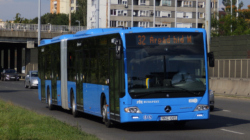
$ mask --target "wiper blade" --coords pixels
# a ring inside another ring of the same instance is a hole
[[[166,93],[173,92],[171,93],[175,92],[179,92],[180,91],[166,90],[161,90],[159,91],[154,91],[142,93],[137,94],[133,94],[134,96],[134,97],[138,98],[136,97],[140,97],[152,94],[153,93]]]
[[[151,94],[155,92],[145,92],[147,93],[135,94],[134,93],[134,97],[137,97],[135,98],[145,96]]]
[[[183,91],[184,91],[193,95],[196,95],[198,96],[202,93],[198,92],[198,93],[182,88],[173,86],[174,88],[181,89]]]

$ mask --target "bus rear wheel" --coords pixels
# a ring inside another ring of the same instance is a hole
[[[107,108],[106,99],[104,99],[104,101],[102,109],[102,115],[103,121],[106,127],[110,128],[111,126],[112,128],[112,122],[108,119],[107,114]]]
[[[54,108],[53,104],[52,106],[52,101],[50,95],[50,90],[47,91],[48,95],[48,102],[49,110],[53,110]]]
[[[27,88],[26,82],[24,82],[24,87]]]
[[[75,100],[73,95],[72,97],[72,102],[71,100],[72,106],[72,113],[74,117],[78,117],[78,111],[76,109],[76,105]]]

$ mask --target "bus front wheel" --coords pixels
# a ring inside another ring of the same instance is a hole
[[[107,114],[107,108],[106,99],[104,99],[104,101],[102,109],[102,113],[103,121],[106,127],[110,128],[111,126],[112,128],[112,122],[108,119]]]

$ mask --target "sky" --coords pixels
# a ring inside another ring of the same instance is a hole
[[[13,20],[16,14],[16,13],[20,13],[22,18],[23,17],[28,19],[32,19],[38,16],[38,0],[0,0],[0,19],[3,19],[3,21],[9,20]],[[46,13],[50,12],[50,0],[41,0],[41,15],[43,15]],[[250,0],[241,0],[244,4],[244,9],[247,9],[247,5],[250,5]],[[221,4],[222,0],[220,0],[220,2]],[[188,1],[192,1],[194,0],[190,0]]]
[[[10,20],[14,20],[14,18],[16,15],[16,13],[20,13],[22,18],[23,17],[28,19],[32,19],[38,16],[38,0],[0,0],[0,19],[3,19],[3,21]],[[41,0],[41,15],[43,15],[46,13],[50,12],[50,0]]]

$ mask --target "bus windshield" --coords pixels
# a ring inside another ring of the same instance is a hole
[[[126,37],[127,43],[126,53],[127,61],[127,68],[128,90],[131,96],[131,97],[150,98],[159,98],[168,96],[173,97],[182,97],[203,96],[205,92],[206,88],[206,74],[205,69],[204,48],[203,37],[202,33],[143,33],[141,34],[127,34]]]

